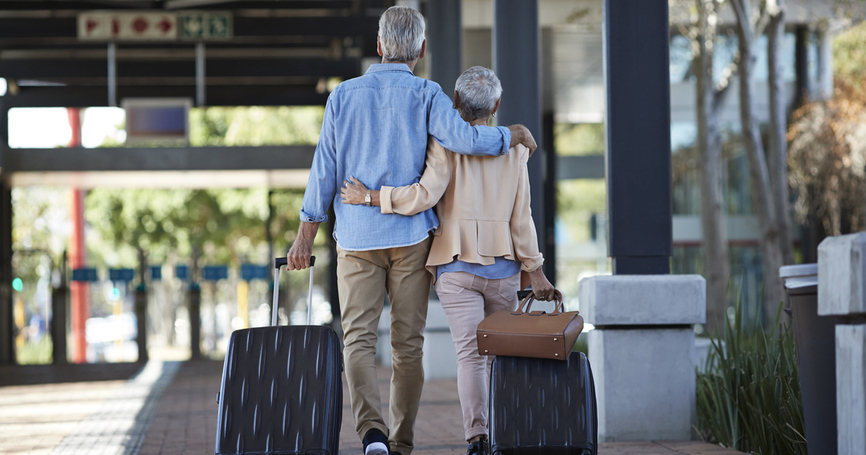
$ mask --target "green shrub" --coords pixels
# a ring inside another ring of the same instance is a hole
[[[18,364],[22,365],[39,364],[50,364],[52,361],[52,343],[50,335],[46,335],[37,342],[35,343],[26,343],[16,350]]]
[[[753,454],[806,454],[804,423],[795,348],[792,329],[780,321],[780,312],[769,332],[756,327],[745,327],[741,303],[736,302],[733,321],[727,320],[724,329],[723,343],[714,339],[707,360],[706,373],[697,372],[697,432],[703,440]]]

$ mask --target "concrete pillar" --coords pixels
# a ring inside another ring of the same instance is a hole
[[[815,97],[819,100],[827,100],[832,97],[834,88],[833,79],[833,53],[832,44],[833,36],[824,28],[820,28],[817,33],[817,48],[818,72],[815,90]]]
[[[544,235],[546,229],[544,225],[543,194],[544,173],[543,162],[546,151],[544,145],[541,118],[541,105],[539,43],[540,38],[538,6],[538,0],[493,0],[493,68],[501,82],[503,90],[502,100],[497,116],[497,124],[504,126],[515,124],[523,124],[531,131],[539,148],[528,161],[528,169],[530,178],[531,208],[540,247],[545,246]]]
[[[67,329],[67,309],[69,301],[69,290],[66,279],[66,255],[64,254],[61,264],[61,279],[59,285],[53,288],[51,296],[52,304],[51,326],[52,346],[52,363],[56,365],[60,365],[68,363],[67,339],[68,334]]]
[[[201,345],[201,318],[200,314],[201,306],[201,288],[196,282],[190,282],[187,295],[188,299],[188,305],[187,305],[190,324],[190,337],[191,359],[195,360],[202,358]]]
[[[90,283],[81,281],[77,281],[70,284],[72,332],[72,357],[74,363],[87,363],[86,321],[90,318]],[[87,253],[85,238],[84,201],[86,190],[72,188],[70,192],[70,211],[71,231],[69,239],[69,264],[73,270],[87,266]],[[81,147],[81,109],[75,108],[67,108],[69,123],[73,134],[67,147]]]
[[[147,292],[144,284],[142,283],[135,289],[134,298],[134,310],[137,321],[137,336],[138,362],[147,362],[149,358],[147,347]]]
[[[3,173],[4,155],[8,145],[8,107],[0,96],[0,364],[11,364],[15,362],[14,342],[14,326],[12,296],[12,210],[11,189],[5,183],[5,177]]]
[[[807,25],[797,25],[795,28],[795,50],[796,100],[795,104],[798,106],[803,104],[812,98],[809,88],[810,84],[808,54],[808,48],[811,37],[811,32]]]
[[[862,454],[866,443],[866,378],[866,233],[860,233],[826,238],[818,247],[818,314],[822,316],[833,316],[837,318],[835,334],[836,358],[836,386],[838,454],[843,455]]]
[[[5,183],[0,174],[0,364],[14,364],[16,360],[14,339],[15,335],[13,314],[12,269],[12,206],[11,189]]]
[[[672,242],[669,45],[668,0],[604,0],[603,47],[606,100],[606,167],[608,191],[609,248],[614,274],[669,274]]]
[[[693,324],[705,323],[706,297],[706,283],[703,277],[695,275],[616,275],[584,278],[579,285],[580,310],[587,322],[594,325],[595,329],[587,332],[589,359],[593,369],[598,407],[599,442],[654,440],[691,440],[696,411],[694,359],[695,355]]]
[[[441,86],[445,94],[453,99],[455,82],[464,69],[462,65],[462,25],[461,0],[427,0],[426,5],[427,35],[427,56],[430,78]]]

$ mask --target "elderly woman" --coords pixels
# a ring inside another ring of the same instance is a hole
[[[418,183],[398,188],[384,186],[379,190],[369,190],[355,176],[342,188],[342,203],[380,206],[381,213],[413,215],[436,205],[440,224],[436,230],[426,265],[432,274],[438,296],[448,319],[458,358],[458,389],[463,415],[465,436],[469,444],[468,454],[487,454],[487,419],[489,374],[492,357],[479,355],[476,340],[476,329],[481,320],[496,311],[517,309],[516,293],[521,286],[521,270],[527,272],[536,298],[548,300],[553,298],[554,289],[542,272],[543,257],[539,251],[530,209],[529,177],[527,169],[528,149],[521,145],[511,148],[504,157],[478,157],[461,155],[447,151],[431,137],[428,141],[426,168]],[[487,125],[499,106],[502,89],[499,80],[491,70],[476,66],[465,71],[456,82],[454,105],[464,119],[472,125]]]

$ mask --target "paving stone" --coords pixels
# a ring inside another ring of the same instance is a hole
[[[148,392],[129,385],[131,381],[98,381],[77,383],[0,387],[0,453],[14,455],[80,454],[85,455],[213,455],[215,445],[217,404],[215,398],[221,380],[222,363],[213,361],[191,361],[177,364],[176,371],[164,387],[158,400],[141,401],[143,395],[154,397],[152,390]],[[445,455],[464,454],[466,450],[463,434],[461,412],[457,396],[456,379],[429,380],[425,385],[416,430],[416,455]],[[601,444],[599,455],[733,455],[741,453],[698,441],[645,441],[639,442]],[[344,394],[340,454],[361,454],[361,444],[355,432],[348,394]],[[389,368],[380,368],[378,372],[380,390],[387,422]],[[124,393],[137,393],[139,410],[146,411],[129,418],[128,413],[137,408],[135,404],[120,397]],[[39,401],[40,394],[49,397],[47,402]],[[85,412],[74,413],[75,408],[89,410]],[[28,408],[33,412],[22,412]]]

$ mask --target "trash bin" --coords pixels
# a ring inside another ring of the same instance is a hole
[[[837,454],[837,435],[835,345],[835,325],[831,317],[818,316],[817,307],[818,264],[787,265],[780,268],[780,277],[784,279],[789,304],[792,310],[794,337],[796,345],[807,443],[808,454]]]

